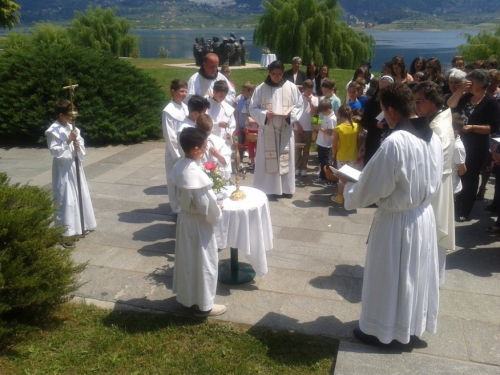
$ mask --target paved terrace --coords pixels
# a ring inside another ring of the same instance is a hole
[[[424,335],[427,345],[391,350],[372,348],[359,343],[351,334],[360,314],[361,289],[367,237],[375,209],[367,208],[349,212],[329,201],[336,189],[313,186],[311,177],[297,179],[297,191],[293,198],[270,203],[274,234],[274,249],[268,252],[269,273],[266,277],[241,286],[218,285],[216,302],[225,304],[229,310],[219,320],[332,336],[341,340],[335,375],[348,374],[500,374],[500,251],[496,237],[485,232],[485,227],[493,224],[493,219],[483,209],[484,202],[477,202],[473,216],[480,219],[457,225],[457,249],[448,255],[446,281],[441,291],[440,315],[437,335]],[[169,207],[164,168],[164,143],[150,142],[137,145],[90,148],[84,164],[98,224],[97,230],[78,242],[73,256],[76,262],[90,261],[79,280],[86,283],[76,292],[78,299],[107,308],[149,310],[185,314],[171,292],[176,218]],[[0,171],[7,172],[13,182],[27,183],[50,189],[51,175],[51,158],[47,149],[19,148],[2,148],[0,152]],[[229,252],[228,248],[220,253],[220,259],[229,259]],[[243,185],[251,185],[253,177],[249,174]],[[491,198],[494,187],[490,184],[486,198]]]

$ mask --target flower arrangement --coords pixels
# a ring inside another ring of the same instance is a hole
[[[269,54],[270,53],[270,49],[268,47],[264,47],[263,49],[263,53],[265,54]]]
[[[223,176],[220,170],[218,169],[216,164],[212,162],[205,162],[204,165],[204,170],[206,174],[207,172],[208,177],[212,180],[213,184],[212,190],[216,193],[223,189],[226,189],[225,184],[226,186],[226,181]]]

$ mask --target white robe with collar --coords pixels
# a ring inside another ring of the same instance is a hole
[[[192,95],[198,95],[203,96],[208,98],[213,95],[213,87],[216,81],[223,80],[227,83],[229,90],[225,100],[228,104],[232,106],[235,100],[236,95],[234,89],[229,81],[222,73],[218,72],[216,79],[206,79],[198,73],[193,74],[188,81],[188,95],[185,100],[186,105]],[[207,91],[202,93],[202,87],[207,87]]]
[[[45,132],[48,147],[53,158],[52,175],[52,189],[54,197],[54,203],[60,206],[56,214],[55,226],[65,226],[66,230],[64,236],[82,235],[80,212],[78,197],[77,172],[75,161],[76,151],[73,142],[69,146],[66,142],[73,128],[71,124],[63,126],[56,120]],[[89,191],[82,164],[86,151],[83,138],[80,135],[79,129],[75,129],[79,132],[77,139],[80,143],[78,150],[79,167],[83,209],[84,225],[84,230],[92,230],[97,227]]]
[[[207,114],[212,118],[213,122],[212,134],[221,138],[225,140],[226,144],[231,148],[232,144],[232,135],[236,128],[236,124],[234,114],[235,108],[225,102],[220,103],[216,101],[209,97],[210,107],[207,111]],[[218,126],[220,122],[226,122],[228,125],[225,129]]]
[[[435,214],[438,244],[440,279],[440,285],[444,284],[445,279],[446,251],[455,249],[455,230],[454,197],[452,171],[453,158],[455,138],[452,123],[452,118],[451,109],[440,112],[431,122],[430,125],[434,132],[440,139],[443,153],[443,172],[441,185],[435,198],[432,203]]]
[[[232,151],[231,150],[223,139],[213,134],[210,134],[207,141],[207,150],[204,157],[201,160],[202,163],[209,162],[207,161],[214,162],[218,168],[223,170],[223,176],[227,182],[230,180],[232,171],[231,160]],[[214,157],[209,154],[210,147],[213,147],[218,150],[226,162],[226,166],[219,162],[217,158]]]
[[[288,136],[290,140],[289,147],[289,173],[281,175],[278,173],[267,173],[265,163],[264,132],[260,129],[265,126],[273,126],[272,121],[266,121],[267,110],[263,108],[262,86],[267,84],[262,82],[255,90],[251,100],[249,108],[251,117],[258,123],[259,129],[255,162],[254,182],[253,187],[258,189],[267,194],[275,194],[279,195],[286,194],[294,194],[295,190],[295,169],[294,165],[295,161],[295,144],[294,139],[293,126],[290,126]],[[298,89],[293,83],[286,81],[284,85],[291,85],[292,101],[291,105],[295,106],[290,115],[292,125],[300,115],[302,104],[302,95]],[[272,88],[272,111],[276,113],[282,113],[284,105],[282,102],[282,87]]]
[[[187,106],[183,103],[179,104],[172,101],[164,108],[162,115],[162,129],[166,144],[165,153],[165,166],[167,182],[167,190],[169,185],[169,180],[168,175],[177,161],[180,157],[178,141],[177,136],[177,132],[188,115],[189,114]],[[170,203],[173,212],[177,213],[180,209],[171,200]]]
[[[222,216],[222,212],[218,205],[216,196],[212,189],[213,183],[201,168],[200,163],[194,160],[183,157],[176,164],[171,173],[171,180],[173,184],[171,199],[175,199],[180,208],[177,220],[175,254],[173,281],[173,292],[177,294],[176,298],[178,302],[187,307],[197,305],[200,310],[205,311],[211,310],[215,299],[218,271],[218,251],[215,233],[215,227]]]
[[[394,339],[407,344],[411,335],[422,336],[424,331],[436,333],[439,304],[439,278],[437,244],[435,218],[431,203],[435,197],[440,186],[443,168],[443,157],[439,138],[434,133],[430,142],[426,142],[406,131],[394,131],[384,142],[365,167],[357,183],[347,183],[344,190],[345,208],[349,210],[368,206],[374,203],[378,206],[369,235],[362,290],[362,310],[359,323],[362,331],[367,334],[376,336],[382,343],[389,343]]]

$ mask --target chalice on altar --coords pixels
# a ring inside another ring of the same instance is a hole
[[[233,135],[233,147],[235,154],[235,165],[236,173],[235,182],[236,190],[231,194],[230,199],[234,201],[238,201],[246,199],[246,195],[240,188],[239,174],[240,156],[239,151],[240,145],[238,141],[238,136],[236,132]]]

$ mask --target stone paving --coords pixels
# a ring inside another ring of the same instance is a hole
[[[494,218],[483,210],[484,202],[477,202],[472,215],[475,220],[457,225],[457,249],[448,254],[446,282],[442,289],[437,335],[424,335],[424,344],[392,350],[383,350],[363,345],[352,336],[352,329],[356,327],[360,311],[361,289],[367,237],[375,208],[369,208],[347,211],[329,200],[337,188],[316,186],[312,182],[313,166],[308,177],[297,178],[297,191],[293,198],[270,203],[274,235],[274,249],[267,253],[269,269],[268,276],[240,286],[218,285],[216,302],[225,304],[229,310],[219,320],[291,330],[334,337],[341,341],[335,374],[500,374],[500,251],[496,237],[485,232],[485,228],[494,223]],[[171,289],[175,234],[175,218],[168,203],[164,166],[164,142],[147,142],[138,145],[89,148],[84,164],[98,224],[97,230],[78,242],[74,254],[75,262],[89,262],[80,279],[84,284],[76,294],[78,300],[109,308],[147,310],[185,314],[185,310],[177,303]],[[51,189],[51,156],[46,148],[0,148],[0,171],[7,172],[13,182],[27,183]],[[219,253],[220,260],[229,259],[229,248]],[[253,176],[249,172],[242,184],[251,186]],[[487,198],[492,198],[493,187],[490,183]]]

